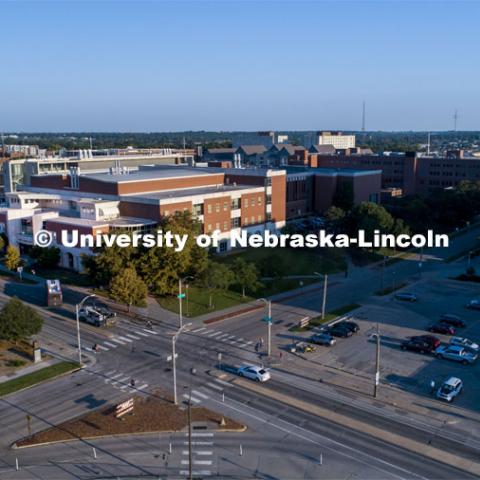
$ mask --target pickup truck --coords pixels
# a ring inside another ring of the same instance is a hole
[[[111,326],[115,325],[116,321],[113,317],[109,317],[92,307],[85,307],[79,311],[79,319],[84,322],[97,327]]]

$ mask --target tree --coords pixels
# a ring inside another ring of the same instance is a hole
[[[226,290],[234,282],[235,278],[234,274],[230,268],[223,264],[211,261],[209,261],[199,280],[201,285],[209,292],[209,308],[213,308],[213,290]]]
[[[19,250],[15,247],[11,245],[10,244],[7,248],[5,258],[5,263],[6,267],[10,270],[15,270],[21,265],[22,261],[21,259]]]
[[[145,301],[147,294],[147,287],[141,278],[137,274],[134,268],[126,268],[115,276],[112,280],[110,286],[110,291],[109,291],[111,298],[127,305],[129,313],[132,305],[142,305]]]
[[[38,313],[34,309],[17,298],[14,297],[6,303],[0,312],[0,339],[14,341],[22,340],[38,333],[42,328],[43,320]]]
[[[360,230],[365,230],[365,238],[368,240],[372,240],[375,229],[378,230],[382,233],[392,233],[395,225],[395,220],[387,210],[378,204],[370,202],[363,202],[353,209],[349,217],[349,226],[353,235]]]
[[[5,235],[4,234],[0,234],[0,251],[3,251],[5,248],[7,244],[7,240]]]
[[[343,230],[344,223],[346,219],[346,212],[341,208],[333,205],[329,207],[325,213],[325,217],[328,230],[335,233],[339,232]]]
[[[53,268],[57,267],[60,261],[60,257],[61,253],[59,247],[48,247],[44,248],[37,246],[33,246],[31,249],[29,254],[31,258],[35,260],[37,265],[44,268]]]
[[[354,192],[352,184],[347,182],[343,182],[338,184],[337,188],[333,196],[332,203],[335,206],[347,211],[351,210],[353,206],[354,202]]]
[[[233,270],[235,277],[235,282],[241,287],[242,291],[242,296],[245,297],[246,296],[245,291],[247,287],[253,292],[257,291],[261,285],[258,279],[259,275],[256,266],[252,263],[248,263],[242,258],[237,258],[233,263]]]

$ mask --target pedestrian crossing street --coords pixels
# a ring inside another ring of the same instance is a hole
[[[116,348],[120,346],[131,345],[135,341],[141,340],[143,338],[158,335],[158,332],[150,329],[142,328],[135,328],[127,333],[119,334],[114,334],[106,340],[97,343],[98,347],[100,351],[108,351]],[[93,352],[93,345],[91,346],[82,346],[82,349],[88,351]]]
[[[194,333],[217,341],[232,345],[239,348],[247,348],[253,345],[255,343],[251,340],[248,340],[237,336],[230,333],[226,333],[218,330],[212,330],[205,327],[189,330],[190,333]]]
[[[192,432],[191,436],[192,454],[192,475],[195,477],[200,477],[211,476],[214,460],[214,432]],[[180,476],[185,477],[189,477],[189,446],[188,433],[187,431],[183,445],[181,460],[181,469],[179,472]]]

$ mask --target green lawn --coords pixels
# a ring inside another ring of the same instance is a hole
[[[250,248],[242,250],[235,250],[226,254],[215,256],[213,260],[223,263],[230,264],[237,258],[242,258],[247,262],[251,262],[259,267],[270,259],[274,262],[280,255],[288,270],[284,276],[295,275],[312,275],[316,272],[330,274],[345,270],[345,258],[341,251],[335,251],[326,250],[320,251],[315,249],[269,248]]]
[[[361,307],[361,305],[355,303],[353,304],[349,304],[339,308],[326,313],[324,320],[319,316],[312,318],[309,323],[307,327],[301,327],[295,326],[290,328],[289,330],[294,332],[298,332],[307,331],[311,329],[316,326],[326,323],[340,316],[345,315],[351,311]]]
[[[78,364],[71,362],[61,362],[34,372],[19,377],[2,383],[0,385],[0,397],[31,386],[35,385],[63,374],[74,370],[78,368]]]

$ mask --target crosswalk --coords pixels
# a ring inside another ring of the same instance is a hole
[[[214,432],[192,432],[191,436],[192,438],[191,444],[192,446],[192,475],[198,477],[211,476],[214,462]],[[189,468],[190,460],[189,458],[190,452],[188,448],[189,444],[188,438],[183,443],[184,450],[182,450],[181,463],[182,468],[179,472],[180,476],[184,477],[189,475]],[[189,433],[184,433],[187,438]]]
[[[92,375],[96,375],[104,377],[104,383],[109,385],[118,390],[125,392],[140,392],[145,390],[148,388],[149,384],[144,381],[140,381],[135,377],[135,385],[131,385],[132,376],[124,372],[120,371],[114,369],[109,371],[105,371],[99,366],[93,368],[84,370],[86,373]]]
[[[108,351],[117,348],[121,346],[129,345],[131,346],[134,341],[142,340],[142,338],[158,335],[158,332],[150,329],[142,328],[135,328],[127,333],[117,334],[113,334],[107,339],[97,343],[98,349],[101,351]],[[86,351],[93,352],[93,346],[82,346],[82,349]]]
[[[211,382],[207,382],[206,384],[199,387],[192,388],[190,393],[184,393],[183,397],[186,402],[191,401],[195,405],[205,402],[214,395],[218,398],[218,395],[224,392],[228,388],[234,387],[231,383],[225,381],[219,378],[213,378]]]
[[[202,327],[190,330],[190,333],[196,334],[213,340],[221,342],[240,348],[247,348],[252,346],[254,342],[250,340],[245,339],[236,335],[218,330],[213,330],[206,327]]]

